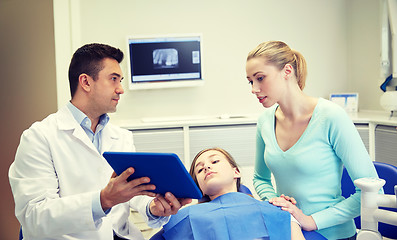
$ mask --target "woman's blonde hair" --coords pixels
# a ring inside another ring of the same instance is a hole
[[[291,49],[286,43],[279,41],[268,41],[260,44],[247,55],[247,61],[253,58],[260,57],[264,57],[269,65],[271,64],[282,70],[286,64],[290,64],[294,69],[298,84],[301,90],[304,90],[307,73],[307,67],[306,62],[302,54],[297,51]]]

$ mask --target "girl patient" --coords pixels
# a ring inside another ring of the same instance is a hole
[[[230,154],[221,148],[211,148],[203,150],[197,154],[192,163],[190,170],[190,174],[204,195],[208,202],[189,206],[182,209],[175,215],[172,216],[170,220],[164,227],[163,237],[166,239],[189,239],[202,240],[236,239],[240,240],[265,239],[275,240],[298,239],[305,239],[297,222],[291,219],[291,215],[287,212],[282,210],[271,204],[257,200],[246,194],[238,192],[240,188],[240,172],[236,163]]]

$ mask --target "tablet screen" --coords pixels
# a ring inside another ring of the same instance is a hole
[[[187,198],[200,199],[202,196],[201,192],[195,183],[177,155],[173,153],[158,153],[136,152],[105,152],[103,155],[118,176],[129,167],[133,167],[136,171],[127,179],[130,180],[142,177],[149,177],[151,180],[150,184],[154,184],[157,188],[152,192],[163,194],[170,192],[178,198]]]

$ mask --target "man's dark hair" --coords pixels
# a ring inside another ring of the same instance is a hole
[[[117,60],[119,64],[123,59],[124,55],[121,50],[108,45],[96,43],[91,43],[83,46],[76,50],[72,57],[68,72],[71,96],[73,98],[77,88],[79,80],[79,76],[84,73],[96,80],[99,72],[103,69],[102,59],[109,58]]]

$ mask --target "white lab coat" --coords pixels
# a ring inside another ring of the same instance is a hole
[[[152,198],[141,196],[135,197],[130,201],[113,207],[109,214],[94,223],[92,213],[92,197],[95,192],[99,193],[108,183],[113,171],[106,161],[99,153],[84,131],[74,118],[66,106],[55,113],[50,115],[42,121],[34,123],[28,130],[24,131],[14,160],[9,171],[9,178],[15,202],[15,213],[23,228],[24,239],[72,239],[109,240],[113,239],[113,229],[120,235],[130,239],[144,239],[139,230],[128,219],[130,207],[137,209],[147,221],[146,207]],[[108,123],[102,133],[102,151],[135,151],[131,132]],[[153,227],[158,227],[166,222],[169,218],[160,218],[160,220],[148,222]]]

